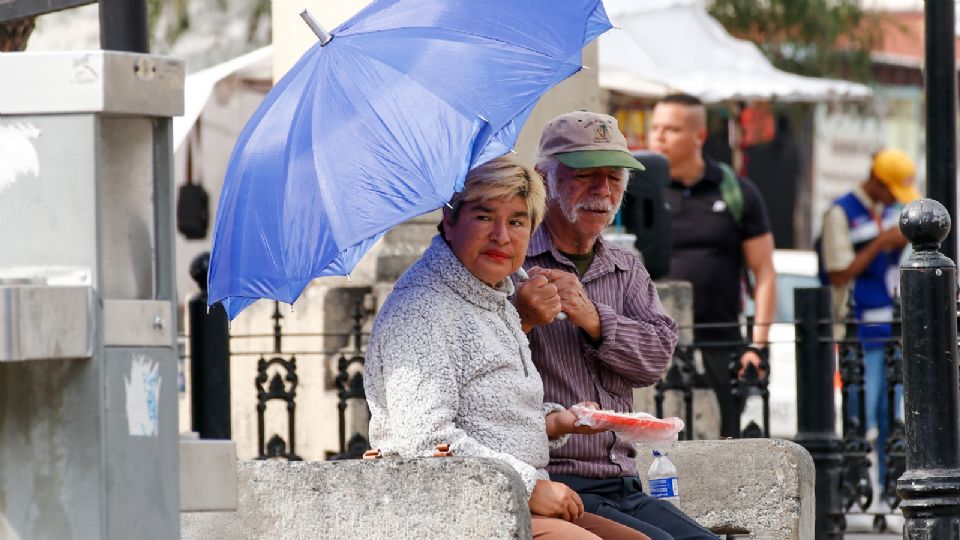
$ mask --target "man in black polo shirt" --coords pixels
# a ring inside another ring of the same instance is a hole
[[[667,156],[670,166],[671,182],[666,194],[672,217],[672,248],[670,278],[691,281],[694,291],[694,321],[697,325],[710,323],[712,327],[695,329],[695,340],[701,343],[706,378],[716,392],[722,416],[721,436],[735,436],[739,429],[734,420],[729,367],[732,356],[740,354],[741,372],[750,362],[758,367],[760,360],[758,353],[766,348],[770,322],[774,317],[776,298],[776,276],[773,264],[774,243],[763,201],[755,185],[745,178],[737,178],[742,199],[742,211],[738,220],[720,191],[724,175],[721,164],[703,156],[702,149],[707,133],[705,107],[696,97],[678,94],[666,97],[656,105],[653,112],[650,138],[650,148]],[[752,343],[746,346],[737,323],[741,308],[741,280],[745,264],[754,276],[755,323]]]

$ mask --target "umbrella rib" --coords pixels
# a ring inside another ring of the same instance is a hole
[[[298,121],[303,118],[303,112],[310,102],[310,100],[298,100],[298,101],[293,117],[295,121],[291,122],[286,135],[286,141],[295,140],[294,131],[298,124]],[[317,78],[316,74],[324,64],[324,58],[322,54],[314,66],[308,79],[310,82],[309,87],[311,91],[315,90],[315,82]],[[284,159],[288,166],[292,161],[292,154],[294,150],[294,145],[286,144],[284,150]],[[297,276],[291,276],[286,258],[280,257],[279,259],[283,266],[283,273],[288,279]],[[281,239],[281,245],[286,245],[286,239]],[[281,208],[280,212],[285,212],[287,208]]]

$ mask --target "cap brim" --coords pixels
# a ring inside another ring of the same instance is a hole
[[[903,204],[907,204],[921,198],[921,195],[913,184],[903,186],[899,185],[887,185],[887,187],[897,201]]]
[[[567,166],[575,169],[605,167],[620,167],[641,170],[642,172],[645,168],[642,164],[627,152],[615,150],[585,150],[555,154],[554,157]]]

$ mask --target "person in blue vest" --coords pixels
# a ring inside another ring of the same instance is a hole
[[[820,245],[822,280],[833,287],[833,312],[835,322],[847,319],[848,299],[852,293],[855,320],[860,321],[858,336],[864,348],[864,384],[868,439],[875,439],[878,463],[874,469],[879,474],[874,485],[883,485],[886,473],[884,445],[889,434],[888,407],[884,348],[890,337],[894,295],[899,286],[899,264],[906,241],[897,224],[903,205],[921,197],[913,184],[916,171],[915,162],[904,152],[894,149],[884,149],[874,154],[868,179],[852,191],[836,200],[824,216]]]

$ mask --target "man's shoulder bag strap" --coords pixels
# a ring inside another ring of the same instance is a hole
[[[725,204],[727,209],[733,217],[738,226],[742,224],[744,207],[742,188],[735,172],[730,166],[725,163],[719,163],[722,173],[722,179],[719,186],[722,198]]]
[[[727,163],[719,163],[722,173],[722,179],[719,186],[722,198],[728,211],[734,219],[737,227],[742,227],[744,205],[742,189],[738,178],[734,170]],[[741,267],[741,278],[750,298],[754,298],[754,287],[748,271],[746,265]]]

